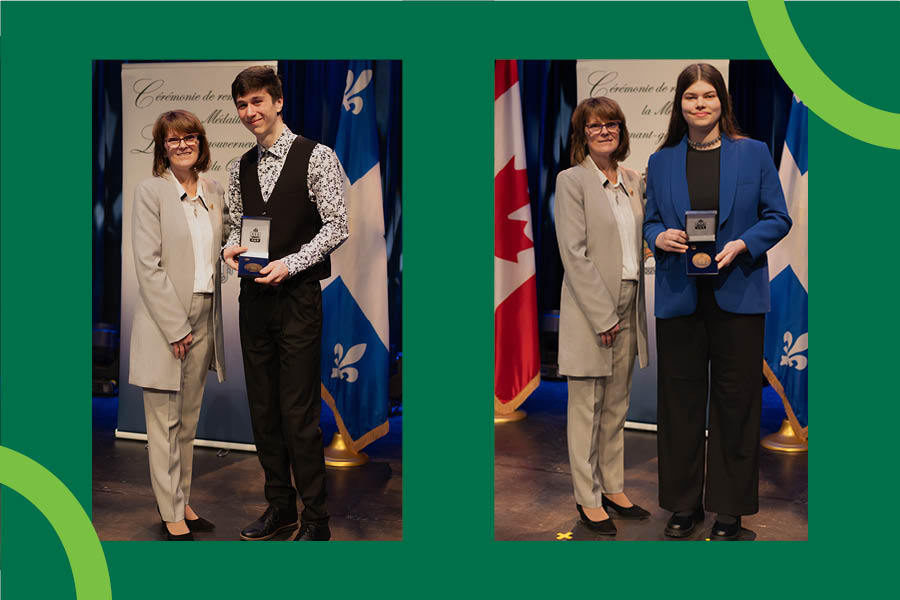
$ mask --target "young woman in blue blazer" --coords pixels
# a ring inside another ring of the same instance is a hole
[[[704,519],[704,482],[706,508],[718,514],[709,538],[723,540],[740,538],[740,517],[758,512],[758,469],[764,324],[770,301],[766,252],[788,233],[791,223],[776,170],[766,145],[740,135],[722,74],[709,64],[693,64],[684,69],[678,77],[667,135],[659,150],[649,159],[646,209],[643,234],[656,259],[655,305],[658,361],[658,439],[660,506],[673,512],[664,532],[671,537],[688,537]],[[715,275],[688,275],[685,215],[687,210],[716,210]],[[709,435],[706,441],[707,396],[709,400]]]

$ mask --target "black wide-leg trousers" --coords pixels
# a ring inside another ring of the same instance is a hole
[[[287,280],[274,288],[243,279],[241,283],[239,326],[251,420],[257,453],[265,475],[265,496],[270,505],[286,516],[296,514],[296,495],[291,475],[304,506],[301,518],[304,522],[327,520],[324,454],[319,424],[321,411],[320,368],[322,321],[322,301],[319,281]]]
[[[692,510],[703,505],[705,461],[706,510],[734,516],[758,513],[758,476],[763,350],[765,320],[762,314],[737,314],[724,311],[717,305],[710,280],[698,282],[698,305],[694,315],[656,320],[658,357],[658,453],[660,506],[672,512]],[[707,395],[709,399],[709,438],[705,439]]]

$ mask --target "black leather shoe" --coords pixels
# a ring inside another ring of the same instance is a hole
[[[194,541],[193,535],[190,531],[184,534],[172,534],[168,529],[164,521],[161,526],[161,527],[166,536],[167,541]]]
[[[286,516],[278,511],[274,507],[269,506],[260,518],[244,528],[240,534],[241,539],[245,540],[256,541],[267,540],[280,533],[287,530],[292,529],[297,526],[297,518],[295,514]]]
[[[590,529],[602,535],[615,536],[617,533],[617,529],[610,518],[600,521],[594,521],[588,518],[584,512],[580,504],[576,504],[576,507],[583,523]]]
[[[305,522],[301,523],[298,533],[293,541],[328,541],[331,537],[331,533],[327,521],[322,522]]]
[[[617,514],[617,516],[624,519],[639,520],[643,520],[650,517],[650,513],[638,505],[634,504],[630,507],[623,507],[615,503],[602,495],[601,500],[602,507],[609,512],[611,511]]]
[[[709,535],[709,539],[712,541],[732,541],[740,539],[741,527],[741,521],[738,515],[736,522],[732,524],[723,524],[716,520]]]
[[[211,522],[199,516],[198,518],[193,520],[185,518],[185,522],[189,530],[193,532],[207,532],[215,529],[215,525]]]
[[[679,538],[683,538],[692,534],[698,524],[702,523],[705,518],[705,514],[702,508],[698,508],[692,515],[681,517],[674,513],[668,521],[665,530],[665,535],[669,537]]]

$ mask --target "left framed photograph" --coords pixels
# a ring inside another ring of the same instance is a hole
[[[401,175],[402,63],[395,60],[118,61],[93,61],[93,312],[93,523],[101,540],[248,541],[402,540],[402,295]]]

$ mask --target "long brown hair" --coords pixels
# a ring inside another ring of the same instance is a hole
[[[745,137],[741,132],[737,124],[733,111],[732,103],[722,74],[712,65],[705,63],[695,63],[687,66],[679,75],[677,79],[669,124],[666,136],[659,149],[677,145],[688,131],[688,127],[681,108],[682,97],[688,87],[701,80],[706,82],[714,87],[721,104],[721,115],[718,123],[721,134],[733,139]]]
[[[571,120],[572,129],[570,139],[570,161],[572,166],[580,164],[588,154],[587,143],[585,129],[588,119],[593,117],[608,121],[620,121],[619,144],[617,148],[610,157],[614,165],[628,157],[630,150],[630,141],[624,113],[618,103],[613,99],[601,96],[588,98],[579,103],[573,113]]]
[[[166,150],[165,139],[170,134],[198,134],[200,138],[198,145],[199,154],[198,159],[192,168],[193,172],[200,173],[209,169],[211,157],[209,145],[202,122],[191,112],[184,110],[174,110],[163,113],[159,116],[153,126],[154,154],[153,175],[161,177],[169,166],[169,162]]]

